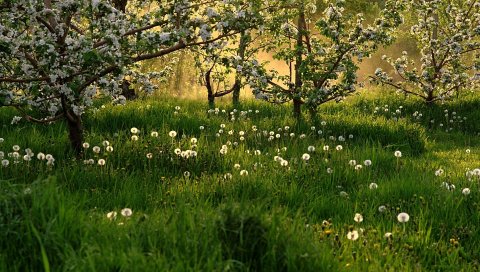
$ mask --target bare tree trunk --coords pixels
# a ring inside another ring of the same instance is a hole
[[[296,98],[294,98],[293,101],[293,113],[295,118],[300,119],[302,116],[301,111],[302,101],[300,99]]]
[[[238,72],[236,72],[235,76],[235,80],[233,88],[233,92],[232,101],[234,106],[238,106],[240,103],[240,99],[241,83],[242,75]],[[245,58],[246,48],[247,50],[248,41],[249,37],[247,35],[245,31],[242,31],[240,36],[240,40],[239,47],[237,53],[240,58],[242,62]]]
[[[303,7],[300,7],[300,12],[297,25],[298,32],[297,36],[296,47],[295,75],[294,97],[293,102],[294,109],[293,113],[296,118],[299,119],[301,118],[301,109],[302,103],[300,95],[302,86],[303,85],[301,71],[301,67],[303,60],[303,36],[307,26],[304,25],[305,17]]]
[[[208,97],[208,102],[210,110],[215,108],[215,97],[211,83],[211,70],[210,70],[205,73],[205,85],[207,89]]]
[[[137,96],[134,89],[130,88],[131,83],[127,80],[123,80],[121,87],[122,91],[122,95],[128,100],[133,100],[137,98]]]
[[[75,115],[73,111],[69,110],[68,118],[66,118],[67,123],[68,127],[70,144],[74,151],[77,157],[79,157],[82,153],[82,145],[84,140],[83,129],[82,121],[80,116]]]
[[[128,0],[114,0],[112,1],[115,8],[120,11],[125,12],[126,10],[126,6],[128,2]]]

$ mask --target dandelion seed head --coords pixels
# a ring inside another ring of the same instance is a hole
[[[359,238],[359,234],[358,231],[354,230],[353,231],[349,231],[347,234],[347,239],[354,241],[358,239]]]
[[[121,210],[121,215],[125,217],[130,217],[133,213],[131,209],[129,208],[125,208]]]
[[[409,221],[410,217],[407,213],[403,212],[401,213],[399,213],[397,217],[397,220],[401,223],[405,223]]]
[[[356,213],[354,217],[354,221],[358,223],[361,223],[363,221],[363,217],[360,213]]]

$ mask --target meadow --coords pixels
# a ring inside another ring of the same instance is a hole
[[[99,106],[88,111],[84,117],[86,133],[83,156],[78,159],[70,152],[65,123],[43,126],[22,122],[10,125],[15,112],[9,109],[0,110],[0,189],[0,271],[428,271],[478,271],[480,267],[480,139],[480,96],[467,95],[454,101],[427,106],[421,102],[391,93],[368,91],[360,96],[354,96],[341,103],[323,104],[316,118],[293,119],[289,105],[276,106],[256,101],[244,101],[236,110],[229,103],[217,103],[218,109],[208,110],[207,102],[159,96],[140,99],[123,106]]]

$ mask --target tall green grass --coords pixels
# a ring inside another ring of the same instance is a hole
[[[339,104],[324,106],[315,120],[295,121],[287,107],[278,107],[250,101],[238,108],[233,122],[230,114],[234,109],[227,105],[218,105],[225,113],[208,113],[206,102],[145,99],[133,102],[123,107],[99,107],[85,117],[86,139],[90,146],[81,159],[75,159],[69,148],[64,123],[38,127],[24,122],[12,127],[9,123],[15,112],[0,110],[1,137],[5,139],[0,148],[8,156],[14,145],[54,155],[56,165],[50,168],[42,161],[21,162],[0,168],[0,270],[7,271],[274,271],[414,271],[478,271],[480,231],[479,192],[478,181],[469,181],[465,176],[466,168],[480,168],[480,143],[476,141],[478,129],[474,107],[479,98],[468,97],[457,102],[427,109],[417,102],[388,95],[372,98],[367,95]],[[429,119],[442,120],[446,110],[468,118],[448,131],[432,124]],[[191,137],[198,138],[197,157],[185,160],[174,154],[174,148],[191,149]],[[392,115],[374,113],[375,107],[387,105],[393,110],[403,105],[401,118],[393,119]],[[400,211],[410,214],[410,222],[402,224],[395,219]],[[106,166],[83,164],[87,159],[106,159]],[[357,241],[347,240],[347,232],[357,230],[360,236]],[[139,141],[131,141],[131,127],[140,129]],[[274,155],[289,161],[287,168],[274,161]],[[132,208],[132,217],[121,216],[122,208]],[[421,111],[426,120],[417,120],[411,116],[416,111]],[[365,219],[360,224],[353,220],[355,213],[361,213]],[[110,154],[102,145],[108,139],[114,150]],[[220,148],[231,141],[226,155],[220,155]],[[348,164],[351,159],[363,167],[359,170]],[[170,129],[179,133],[174,140],[167,135]],[[96,144],[103,150],[97,155],[91,150]],[[456,190],[446,190],[444,182],[455,185]],[[468,186],[472,193],[466,197],[461,191]],[[395,159],[393,152],[401,150],[404,156]],[[114,219],[106,218],[110,211],[118,212]],[[311,154],[308,162],[301,160],[304,153]],[[446,172],[437,178],[435,171],[441,168]],[[281,137],[268,141],[270,132]],[[239,131],[245,131],[245,141],[240,140]],[[151,137],[150,131],[158,131],[159,138]],[[215,136],[225,123],[224,134]],[[378,189],[370,189],[370,183],[377,183]],[[372,160],[372,166],[363,165],[365,160]],[[246,176],[239,175],[243,168],[249,172]],[[384,238],[386,232],[392,232],[391,238]],[[316,151],[308,151],[308,146],[314,146]],[[383,204],[385,212],[377,211]]]

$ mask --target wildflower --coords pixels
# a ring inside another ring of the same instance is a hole
[[[9,163],[9,161],[5,159],[3,161],[2,159],[2,163],[1,161],[3,167],[8,167]]]
[[[94,153],[98,153],[96,154],[100,153],[101,150],[100,147],[96,146],[95,145],[92,149]]]
[[[224,179],[232,179],[232,177],[233,177],[231,173],[227,173],[224,175]]]
[[[204,130],[206,128],[204,126],[200,126],[199,128],[200,130]]]
[[[348,197],[348,193],[344,191],[341,191],[340,194],[341,197]]]
[[[88,149],[90,146],[91,145],[87,142],[83,143],[82,145],[84,149]]]
[[[337,151],[339,151],[343,150],[343,146],[341,145],[337,145],[336,148]]]
[[[0,143],[3,143],[4,142],[4,138],[0,138]]]
[[[472,191],[468,188],[464,188],[462,191],[462,194],[466,196],[470,194],[471,192]]]
[[[147,159],[152,159],[153,158],[153,154],[151,153],[147,153],[146,156]]]
[[[112,151],[113,153],[113,147],[111,146],[107,146],[106,149],[106,151],[111,153]]]
[[[402,152],[397,150],[397,151],[394,152],[394,156],[398,158],[402,157]]]
[[[354,230],[353,231],[349,231],[347,234],[347,238],[350,240],[354,241],[358,239],[359,237],[358,231]]]
[[[255,150],[254,153],[254,155],[261,155],[261,151],[259,150]]]
[[[16,145],[15,145],[12,147],[13,151],[18,152],[20,150],[20,146]]]
[[[350,160],[349,163],[349,165],[354,166],[357,164],[356,161],[357,160]]]
[[[443,169],[439,169],[435,171],[435,176],[442,176],[444,174],[444,170]]]
[[[107,213],[107,218],[110,220],[114,220],[116,218],[117,214],[117,212],[113,211]]]
[[[370,189],[373,190],[377,189],[378,187],[379,186],[375,183],[371,183],[369,186]]]
[[[31,161],[31,157],[28,155],[24,155],[23,157],[24,161],[28,161],[26,162]]]
[[[282,159],[280,163],[282,167],[283,166],[285,167],[288,166],[288,162],[289,161],[285,160]]]
[[[364,163],[365,166],[371,166],[372,162],[371,160],[365,160]]]
[[[195,138],[191,138],[190,142],[192,143],[190,144],[196,144],[198,140]]]
[[[103,159],[99,159],[98,161],[98,165],[100,166],[104,166],[106,163],[107,162]]]
[[[170,131],[168,135],[172,138],[175,138],[177,136],[177,132],[172,130],[173,131]]]
[[[139,130],[137,128],[133,127],[132,127],[130,131],[132,134],[138,134],[139,132]]]
[[[159,135],[157,131],[152,131],[151,133],[151,137],[157,138]]]
[[[41,152],[40,151],[37,155],[37,159],[40,160],[44,160],[45,158],[45,154]]]
[[[247,170],[241,170],[240,173],[241,176],[247,176],[249,174]]]
[[[138,141],[139,137],[137,135],[133,135],[131,138],[132,141]]]
[[[130,217],[132,214],[133,213],[131,209],[129,208],[125,208],[121,210],[121,212],[122,216],[126,217]]]
[[[333,169],[331,168],[327,168],[327,170],[326,170],[328,174],[332,174],[333,173]]]
[[[386,206],[382,205],[380,206],[379,206],[378,210],[381,214],[382,213],[386,211]]]
[[[49,159],[51,160],[47,160],[47,166],[53,166],[55,161],[54,159]]]
[[[364,167],[363,166],[359,164],[360,165],[356,165],[355,168],[355,170],[360,170]]]
[[[240,167],[240,163],[239,165],[238,163],[234,165],[235,170],[236,169],[240,169],[241,165]]]
[[[407,213],[403,212],[399,214],[398,213],[397,220],[401,223],[405,223],[409,221],[410,217]]]
[[[47,154],[45,157],[46,160],[54,160],[53,156],[51,154]]]
[[[363,217],[360,213],[356,213],[354,217],[354,221],[358,223],[361,223],[363,221]]]
[[[185,178],[191,177],[190,176],[190,172],[189,171],[185,171],[183,174]]]
[[[305,161],[308,161],[310,159],[310,155],[307,153],[306,153],[302,155],[302,159]]]
[[[470,149],[466,149],[466,153],[469,154],[471,153],[471,150]]]
[[[327,145],[326,144],[323,148],[324,151],[328,151],[329,150],[329,146]]]
[[[309,146],[307,150],[309,151],[307,152],[314,152],[315,151],[315,147],[313,146]]]
[[[392,237],[393,234],[391,232],[387,232],[388,233],[385,233],[384,237],[387,239],[393,238]]]
[[[105,148],[106,147],[110,145],[109,141],[106,140],[102,142],[102,144]]]

